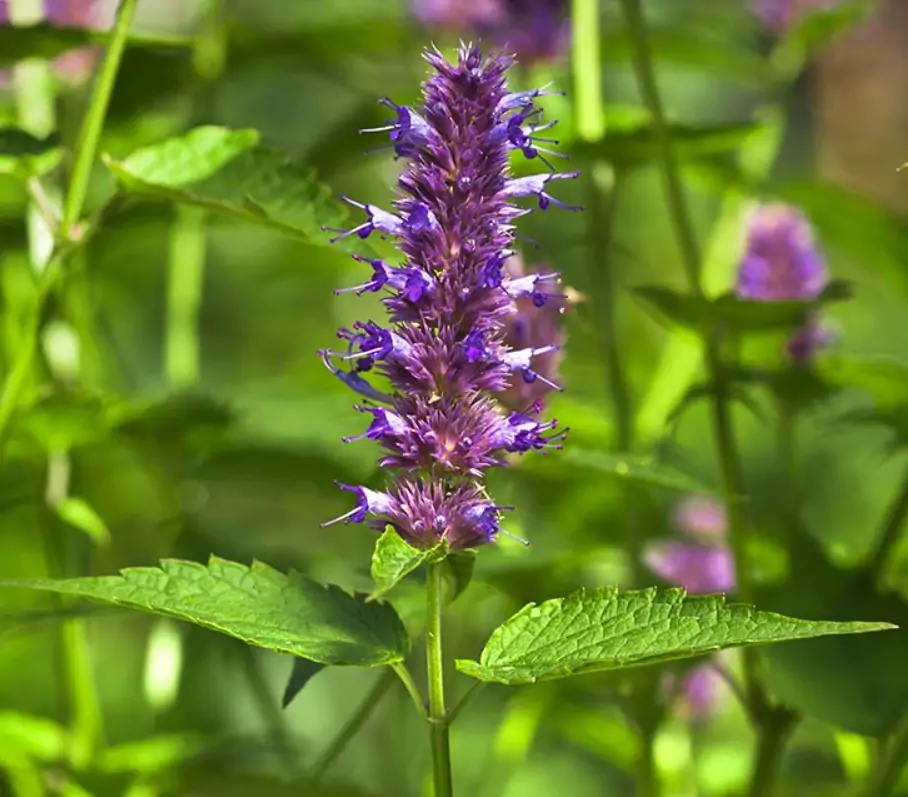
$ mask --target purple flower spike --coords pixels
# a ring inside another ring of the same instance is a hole
[[[739,298],[754,301],[810,301],[816,299],[827,285],[828,275],[825,260],[817,249],[809,222],[798,210],[782,204],[772,204],[759,207],[751,213],[747,221],[747,248],[738,269],[736,292]]]
[[[682,587],[692,594],[705,594],[732,591],[735,587],[734,561],[730,549],[724,546],[712,546],[680,541],[665,541],[654,545],[645,553],[645,564],[655,573],[669,583]]]
[[[486,469],[506,465],[510,454],[560,449],[566,433],[554,420],[540,419],[541,407],[535,399],[515,408],[502,400],[513,385],[527,383],[561,391],[544,359],[557,356],[556,329],[548,341],[536,334],[515,349],[508,334],[513,317],[557,310],[568,296],[558,290],[558,274],[550,270],[530,275],[514,273],[505,265],[514,252],[514,220],[525,212],[511,202],[515,196],[538,195],[541,206],[564,206],[546,192],[550,181],[577,174],[549,174],[515,180],[509,178],[508,155],[516,149],[528,157],[540,157],[538,131],[545,128],[532,101],[548,90],[509,94],[505,77],[514,60],[500,55],[485,57],[475,46],[462,46],[454,64],[432,50],[425,55],[433,73],[424,86],[419,111],[385,100],[398,119],[379,130],[388,134],[397,155],[407,160],[392,213],[347,199],[367,214],[367,221],[337,235],[367,237],[376,230],[394,237],[404,260],[401,266],[355,257],[372,268],[371,280],[337,293],[382,292],[389,323],[358,322],[337,332],[347,351],[320,352],[328,368],[354,391],[386,406],[357,408],[373,417],[364,433],[344,438],[346,442],[373,440],[383,449],[378,463],[393,474],[387,493],[344,487],[357,494],[357,507],[337,519],[383,528],[390,524],[409,544],[426,549],[443,541],[452,551],[485,544],[508,532],[500,528],[502,507],[489,500],[483,484]],[[390,382],[391,395],[380,393],[361,375],[367,372]],[[536,333],[552,328],[543,323],[535,326]]]

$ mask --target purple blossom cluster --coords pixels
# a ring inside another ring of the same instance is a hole
[[[736,583],[733,556],[725,541],[727,530],[727,518],[725,506],[710,496],[693,495],[686,498],[675,510],[673,520],[683,535],[682,539],[661,541],[650,546],[644,553],[644,560],[649,569],[669,583],[682,587],[692,594],[705,594],[734,591]],[[715,661],[692,668],[680,683],[670,676],[662,686],[669,695],[679,697],[683,713],[696,720],[705,719],[713,713],[725,687]]]
[[[430,27],[480,35],[515,54],[522,63],[552,60],[562,57],[567,53],[570,36],[567,0],[414,0],[413,9],[417,20]]]
[[[812,302],[818,298],[829,282],[827,265],[816,244],[810,223],[800,211],[787,205],[777,203],[759,206],[750,213],[746,221],[746,240],[745,251],[737,272],[736,293],[740,299],[767,302],[798,301]],[[831,344],[835,339],[833,332],[824,322],[817,311],[812,311],[805,325],[797,330],[786,343],[785,354],[789,361],[798,365],[808,365],[821,349]]]
[[[575,210],[547,193],[553,181],[578,175],[551,171],[524,177],[511,177],[508,162],[513,150],[539,160],[539,111],[533,103],[546,89],[512,93],[507,88],[507,72],[514,59],[501,55],[484,57],[478,47],[464,44],[451,64],[435,49],[425,55],[434,74],[424,83],[422,107],[399,106],[384,99],[397,117],[386,127],[395,153],[409,162],[398,180],[399,196],[392,211],[346,199],[366,214],[363,222],[332,240],[378,232],[395,239],[404,261],[401,265],[354,256],[371,269],[371,277],[361,285],[337,292],[381,292],[390,323],[359,321],[337,332],[344,349],[319,352],[328,368],[367,401],[356,408],[371,418],[366,431],[345,441],[373,439],[385,450],[379,464],[395,474],[387,492],[340,484],[356,497],[356,507],[331,522],[364,522],[380,530],[390,525],[411,545],[424,549],[444,542],[450,549],[467,549],[496,539],[504,506],[495,505],[483,486],[486,469],[505,465],[510,455],[560,447],[564,434],[555,420],[540,419],[540,401],[507,412],[498,399],[515,385],[541,383],[554,390],[562,389],[536,366],[539,358],[557,350],[552,342],[514,349],[505,336],[522,298],[540,310],[557,298],[557,273],[510,275],[505,265],[513,254],[514,220],[531,211],[515,206],[514,199],[533,196],[543,211],[552,205]],[[382,392],[372,377],[387,381],[391,389]]]

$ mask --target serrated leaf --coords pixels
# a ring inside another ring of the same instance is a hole
[[[654,589],[622,593],[614,588],[582,590],[565,597],[528,605],[493,632],[478,661],[457,660],[457,669],[480,680],[515,685],[693,657],[730,647],[769,643],[831,635],[861,633],[895,628],[886,623],[819,622],[799,620],[737,604],[726,604],[724,595],[689,596],[681,589],[658,590]]]
[[[292,571],[286,575],[256,560],[251,567],[212,556],[207,566],[185,560],[163,560],[160,567],[124,568],[119,576],[66,579],[0,579],[0,586],[39,590],[82,597],[180,619],[232,636],[255,646],[332,665],[376,666],[401,661],[410,647],[406,631],[391,605],[376,602],[367,605],[364,595],[350,595],[334,585],[322,585]]]
[[[63,521],[84,532],[99,546],[107,546],[110,542],[110,533],[104,521],[84,499],[69,496],[65,498],[55,506],[56,513]]]
[[[440,547],[418,550],[410,545],[389,525],[375,543],[371,564],[371,575],[376,587],[369,600],[377,598],[387,593],[406,576],[428,560],[439,555]]]
[[[10,174],[24,179],[45,174],[53,170],[60,163],[63,154],[59,134],[53,133],[44,138],[38,138],[22,130],[15,128],[0,128],[0,174]]]
[[[328,245],[330,236],[321,230],[323,226],[337,227],[343,223],[346,213],[340,204],[331,199],[329,190],[317,182],[310,170],[292,162],[280,151],[259,146],[259,134],[254,130],[231,130],[223,127],[205,126],[194,129],[183,136],[138,150],[120,162],[106,155],[103,160],[126,191],[133,194],[159,198],[202,207],[263,225],[310,244]]]
[[[0,66],[8,66],[27,58],[51,59],[68,51],[96,44],[106,43],[110,37],[110,31],[92,30],[68,26],[58,27],[44,22],[29,26],[18,26],[4,25],[0,26]],[[193,41],[187,38],[159,36],[130,35],[128,43],[130,47],[191,49]]]
[[[568,448],[559,458],[562,462],[579,465],[623,479],[651,484],[687,492],[711,493],[713,490],[687,474],[647,457],[615,454],[599,450],[591,450]]]
[[[620,108],[616,113],[607,113],[612,122],[604,138],[593,144],[577,143],[574,148],[577,155],[606,160],[616,168],[625,171],[647,165],[660,158],[658,134],[651,121],[635,112],[622,118]],[[759,126],[753,123],[739,123],[712,125],[699,127],[678,123],[670,123],[669,128],[679,156],[688,159],[728,152],[741,146]],[[614,123],[617,114],[618,124]]]
[[[295,698],[305,687],[312,678],[324,669],[326,665],[303,658],[295,658],[282,698],[282,708],[286,709]]]

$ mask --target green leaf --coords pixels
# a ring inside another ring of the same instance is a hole
[[[637,109],[609,108],[606,112],[611,122],[604,138],[595,144],[577,142],[573,151],[578,155],[607,160],[617,169],[626,170],[645,166],[661,158],[656,130],[650,120],[641,116]],[[754,123],[739,123],[712,125],[698,127],[679,123],[670,123],[669,128],[679,156],[688,159],[723,153],[737,149],[751,136],[758,126]]]
[[[528,605],[493,632],[478,661],[457,660],[457,669],[480,680],[515,685],[692,657],[730,647],[777,642],[828,635],[861,633],[895,628],[886,623],[811,622],[760,611],[748,605],[726,604],[724,595],[689,596],[681,589],[658,590],[654,589],[622,593],[614,588],[581,590],[566,597]]]
[[[330,665],[374,666],[402,661],[410,645],[406,631],[392,607],[383,603],[367,604],[363,595],[350,595],[338,587],[316,583],[295,572],[286,575],[262,563],[254,561],[251,567],[212,556],[207,565],[181,560],[162,560],[161,567],[125,568],[119,576],[66,579],[0,579],[0,586],[34,589],[83,597],[184,620],[232,636],[252,645]]]
[[[688,475],[669,466],[661,464],[648,457],[612,454],[604,451],[568,448],[559,456],[559,460],[568,464],[575,464],[601,472],[608,473],[622,479],[646,483],[687,492],[714,492],[710,488]]]
[[[29,758],[41,761],[51,761],[60,760],[65,754],[67,747],[67,731],[54,721],[44,718],[11,711],[0,712],[0,750],[25,754]]]
[[[795,536],[791,553],[791,568],[787,582],[778,587],[764,588],[758,595],[760,602],[778,611],[795,610],[804,617],[828,617],[853,620],[860,619],[886,620],[900,626],[896,633],[876,634],[848,639],[833,637],[771,647],[763,652],[767,682],[773,693],[790,706],[813,718],[865,736],[886,736],[894,731],[908,701],[908,630],[908,605],[901,596],[878,592],[873,577],[859,570],[845,570],[834,566],[823,552],[817,540],[804,533]]]
[[[85,500],[75,497],[66,497],[56,505],[55,510],[57,514],[63,521],[84,532],[99,546],[107,546],[110,542],[110,533],[104,521]]]
[[[311,244],[329,245],[330,235],[322,231],[322,226],[339,227],[345,219],[345,212],[340,204],[331,200],[329,189],[315,181],[312,171],[290,161],[283,152],[258,146],[259,134],[254,130],[230,130],[222,127],[206,126],[197,128],[183,136],[135,151],[121,162],[107,155],[103,160],[126,191],[133,194],[159,198],[206,208],[265,226]]]
[[[371,575],[376,587],[369,600],[371,600],[386,594],[407,575],[431,558],[439,556],[441,546],[420,550],[410,545],[389,525],[376,542],[371,563]]]
[[[63,154],[59,135],[55,132],[44,138],[38,138],[22,130],[15,128],[0,128],[0,174],[9,174],[24,179],[45,174],[53,170],[61,161]]]
[[[325,665],[302,658],[296,657],[281,700],[282,708],[286,709],[294,699],[304,688],[312,678],[324,669]]]
[[[662,318],[673,324],[700,332],[706,332],[714,328],[741,334],[767,332],[795,328],[804,323],[807,313],[814,303],[794,301],[768,302],[741,300],[730,292],[714,298],[679,292],[653,284],[632,288],[633,293],[642,299]],[[849,283],[837,280],[830,283],[817,300],[821,304],[843,300],[851,297],[852,291]]]
[[[4,25],[0,26],[0,66],[8,66],[27,58],[51,59],[68,51],[92,45],[105,43],[110,37],[110,31],[98,31],[72,27],[59,27],[44,23],[30,26],[16,26]],[[190,49],[193,43],[191,39],[174,37],[130,35],[129,46],[158,49],[163,48]]]

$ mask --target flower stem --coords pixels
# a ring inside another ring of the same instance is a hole
[[[39,278],[34,304],[30,311],[20,344],[0,396],[0,456],[9,431],[9,426],[29,377],[40,336],[45,307],[60,281],[65,257],[71,250],[70,246],[62,245],[60,239],[69,244],[80,236],[75,228],[83,210],[92,168],[96,159],[103,124],[125,47],[129,28],[139,0],[122,0],[118,9],[114,26],[94,88],[90,104],[82,125],[77,145],[74,169],[65,195],[57,244]]]
[[[661,161],[663,181],[671,219],[680,248],[683,266],[691,292],[701,297],[704,293],[700,278],[700,252],[684,193],[679,164],[656,82],[646,24],[639,0],[621,0],[632,42],[634,64],[640,93],[651,114]],[[711,418],[718,454],[724,494],[728,505],[729,526],[738,580],[738,595],[745,602],[752,601],[753,593],[751,578],[752,569],[749,551],[749,530],[742,511],[743,475],[731,418],[727,381],[721,357],[718,337],[712,332],[705,337],[704,346],[707,371],[713,391]],[[756,653],[752,647],[743,650],[746,692],[751,715],[756,720],[767,708],[767,698],[756,672]]]
[[[867,567],[869,572],[878,576],[882,573],[892,551],[899,541],[905,521],[908,516],[908,469],[906,469],[901,488],[892,501],[887,511],[885,524],[876,547],[869,560]]]
[[[881,759],[870,783],[867,793],[867,797],[889,797],[895,790],[908,763],[908,711],[902,718],[901,722],[894,735],[889,741],[885,754]]]
[[[775,708],[767,715],[758,739],[756,754],[748,791],[749,797],[772,797],[775,793],[775,786],[779,772],[785,747],[799,719],[795,713],[783,708]]]
[[[450,757],[449,724],[445,704],[441,625],[443,590],[443,580],[442,563],[427,564],[427,599],[426,650],[428,687],[428,719],[432,756],[434,791],[434,797],[453,797],[453,783]]]
[[[343,725],[338,733],[321,754],[313,766],[311,772],[312,785],[317,784],[340,755],[345,750],[347,745],[356,735],[368,720],[394,682],[395,674],[392,669],[386,669],[370,688],[354,712]]]

